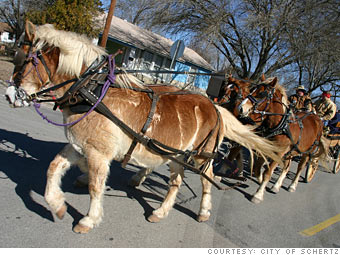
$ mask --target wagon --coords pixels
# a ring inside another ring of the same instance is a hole
[[[329,140],[329,155],[331,159],[330,164],[331,162],[331,167],[332,173],[336,174],[339,172],[340,168],[340,164],[339,160],[340,154],[340,134],[329,134],[325,137]],[[315,170],[309,162],[306,167],[305,183],[306,182],[307,183],[311,182],[315,174],[316,170],[316,168]]]
[[[340,134],[330,134],[326,137],[329,139],[330,143],[329,150],[330,148],[330,156],[332,159],[332,171],[335,175],[336,174],[339,172],[340,168],[340,164],[339,160],[340,154]]]

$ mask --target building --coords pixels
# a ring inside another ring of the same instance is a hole
[[[12,30],[10,26],[6,23],[2,22],[0,22],[0,39],[1,43],[14,43],[15,41],[15,35]]]
[[[123,54],[116,58],[117,65],[124,67],[128,70],[170,70],[171,59],[170,55],[170,51],[173,41],[152,32],[139,27],[126,21],[114,16],[110,28],[106,48],[108,52],[113,53],[120,49],[124,50]],[[165,74],[159,73],[157,74],[137,74],[138,77],[148,83],[160,83],[173,81],[176,85],[191,85],[203,89],[207,88],[210,77],[209,75]],[[206,73],[211,73],[213,70],[212,66],[208,63],[198,54],[190,48],[185,47],[183,56],[178,59],[174,66],[174,71],[184,71]],[[100,22],[105,22],[105,18]]]

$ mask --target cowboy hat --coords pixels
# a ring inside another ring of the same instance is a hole
[[[301,85],[297,87],[296,90],[297,91],[301,90],[302,91],[306,92],[306,90],[303,85]]]

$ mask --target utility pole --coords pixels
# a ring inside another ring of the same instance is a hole
[[[100,46],[105,48],[106,46],[109,31],[112,20],[112,17],[114,13],[114,11],[116,4],[116,0],[111,0],[111,2],[108,14],[107,16],[105,25],[102,37],[100,44]]]

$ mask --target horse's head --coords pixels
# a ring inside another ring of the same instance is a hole
[[[58,49],[47,45],[39,45],[39,39],[36,34],[36,26],[31,23],[32,22],[27,21],[25,27],[25,31],[18,41],[18,47],[13,60],[14,65],[13,80],[12,85],[9,86],[6,92],[6,96],[9,103],[16,107],[20,107],[29,105],[30,95],[32,95],[51,82],[52,78],[55,73],[59,58],[59,53]]]
[[[240,117],[239,108],[239,106],[244,99],[249,95],[251,89],[252,89],[253,85],[251,81],[247,79],[245,80],[237,79],[229,75],[229,76],[224,87],[223,88],[223,96],[219,104],[226,108],[233,113],[236,117]]]
[[[245,99],[241,102],[239,106],[239,110],[240,116],[252,119],[255,123],[263,121],[265,116],[270,116],[269,112],[270,113],[276,113],[283,114],[287,105],[287,97],[284,89],[278,82],[277,77],[265,79],[262,76],[261,83],[256,86]]]
[[[106,54],[105,49],[93,44],[91,40],[85,36],[70,32],[55,29],[53,25],[48,24],[37,26],[28,21],[25,23],[25,31],[18,42],[19,46],[13,61],[15,66],[13,76],[13,83],[6,92],[7,100],[16,107],[27,105],[36,95],[34,94],[49,86],[71,80],[78,77],[93,63],[102,56]],[[58,88],[55,92],[57,96],[62,96],[67,89],[71,85],[70,81],[67,86]]]

